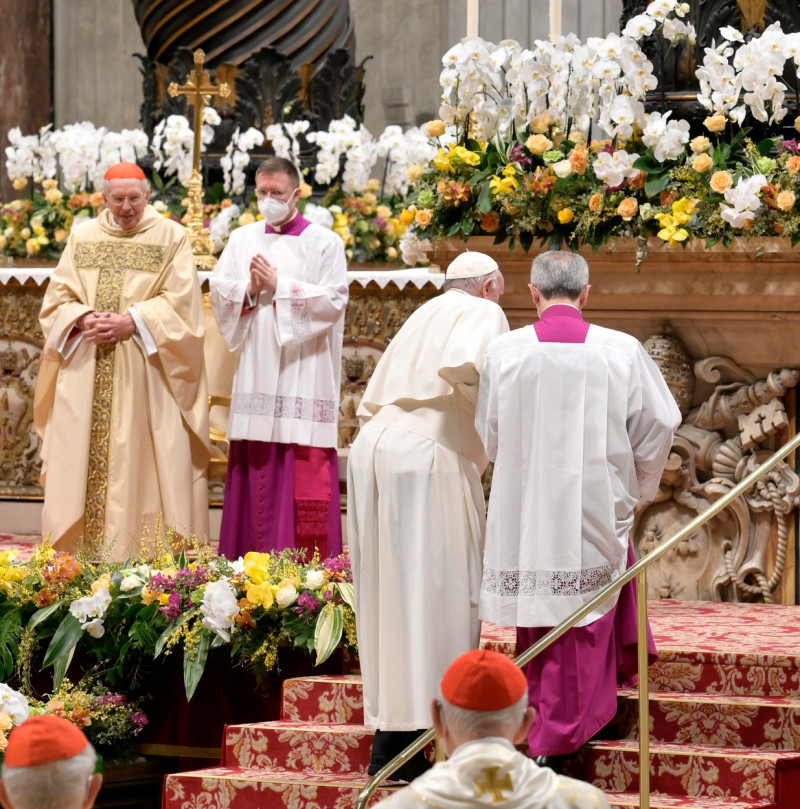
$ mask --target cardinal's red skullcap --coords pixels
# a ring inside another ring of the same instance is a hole
[[[5,751],[4,765],[10,767],[26,767],[71,758],[83,751],[87,747],[88,742],[82,731],[65,719],[52,715],[37,715],[29,718],[11,731]]]
[[[456,659],[447,670],[441,682],[442,695],[447,702],[457,707],[475,711],[498,711],[509,707],[519,701],[523,696],[527,687],[526,677],[510,658],[502,654],[484,649],[470,651]]]
[[[104,175],[105,180],[134,178],[142,180],[146,179],[145,173],[137,164],[130,162],[120,162],[110,167]]]

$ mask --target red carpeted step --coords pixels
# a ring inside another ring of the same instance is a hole
[[[772,748],[778,750],[800,750],[800,700],[780,697],[724,696],[708,694],[685,694],[670,692],[650,692],[650,733],[653,741],[715,746]],[[627,702],[624,718],[619,716],[616,724],[629,738],[638,739],[638,695],[635,689],[621,689],[619,693]]]
[[[696,747],[684,744],[653,743],[650,747],[650,784],[653,791],[696,798],[730,798],[769,802],[782,805],[779,799],[786,787],[778,783],[781,777],[793,785],[800,774],[800,752],[793,752],[723,747]],[[636,792],[638,788],[638,743],[629,740],[594,742],[583,749],[575,760],[568,765],[568,773],[589,780],[608,793]],[[786,806],[794,809],[796,803]]]
[[[650,793],[649,804],[652,809],[775,809],[775,804],[771,802],[740,800],[729,798],[712,799],[706,798],[686,798],[685,796],[667,795],[659,793]],[[609,802],[612,807],[631,807],[638,809],[640,800],[638,793],[622,793],[609,796]]]
[[[373,732],[360,725],[351,724],[311,723],[278,721],[252,724],[226,726],[222,763],[227,767],[302,770],[317,773],[365,772],[369,763]]]
[[[295,678],[284,681],[282,689],[282,720],[293,721],[344,723],[363,724],[363,716],[361,680],[359,675],[344,675],[340,676],[315,676]]]
[[[358,796],[368,781],[366,776],[355,773],[327,774],[319,773],[310,778],[308,773],[284,771],[280,772],[222,767],[217,767],[167,776],[164,784],[162,806],[166,809],[177,807],[223,807],[227,809],[305,809],[310,806],[316,809],[342,809],[354,806]],[[373,802],[390,795],[396,787],[380,787]]]

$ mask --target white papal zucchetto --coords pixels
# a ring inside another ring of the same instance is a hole
[[[451,262],[446,271],[446,279],[450,280],[464,278],[471,278],[483,276],[495,271],[498,269],[498,264],[494,259],[487,255],[479,252],[470,251],[466,251],[459,255]]]

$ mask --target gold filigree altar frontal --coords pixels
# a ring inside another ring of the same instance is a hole
[[[795,391],[800,374],[787,359],[796,357],[795,345],[800,308],[800,255],[752,249],[734,254],[658,252],[636,273],[634,245],[620,245],[615,253],[588,254],[592,286],[587,314],[590,321],[628,331],[643,340],[668,382],[683,415],[657,500],[637,511],[633,541],[638,556],[669,536],[745,476],[763,457],[795,433]],[[754,490],[689,539],[653,569],[647,582],[650,597],[794,603],[795,567],[793,532],[800,496],[800,479],[790,464],[784,462]],[[3,462],[0,471],[0,496],[19,498],[40,496],[38,444],[31,427],[33,386],[42,344],[37,318],[44,288],[11,282],[2,288],[2,376],[0,380],[0,415],[3,427]],[[412,311],[437,293],[437,285],[405,286],[351,283],[345,326],[339,429],[340,446],[345,452],[358,432],[356,409],[370,376],[384,349]],[[527,285],[531,256],[475,239],[469,247],[495,254],[507,280],[504,306],[513,328],[533,320]],[[217,474],[210,477],[210,497],[218,502],[224,490],[224,442],[217,443]],[[437,258],[445,267],[464,245],[447,245]],[[224,399],[216,398],[216,419],[225,427]]]

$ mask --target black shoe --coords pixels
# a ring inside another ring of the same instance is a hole
[[[423,729],[415,731],[376,731],[373,743],[371,758],[366,774],[373,776],[421,735],[427,731]],[[412,781],[433,765],[425,758],[424,751],[419,751],[389,777],[393,780]]]
[[[574,756],[574,754],[567,754],[563,755],[538,756],[534,757],[534,762],[541,767],[547,767],[557,774],[561,775],[565,773],[563,769],[567,761],[571,760]]]

